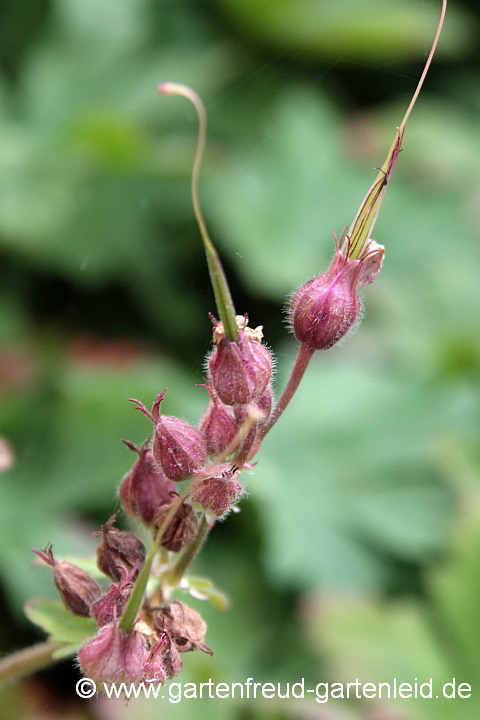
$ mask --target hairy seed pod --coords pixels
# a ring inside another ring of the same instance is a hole
[[[292,298],[290,310],[290,319],[295,338],[313,350],[328,349],[341,339],[356,322],[360,309],[360,301],[356,294],[356,285],[361,267],[360,260],[350,260],[339,251],[335,256],[330,269],[325,273],[310,280],[298,289]]]
[[[124,568],[131,576],[133,580],[136,576],[145,559],[145,548],[143,544],[133,533],[119,530],[113,527],[117,512],[102,527],[100,532],[96,531],[93,536],[102,536],[102,541],[97,549],[97,564],[100,570],[116,582],[121,582],[124,577]]]
[[[166,476],[154,457],[151,449],[147,444],[139,448],[128,441],[123,441],[129,448],[138,454],[138,458],[131,469],[125,476],[119,488],[119,496],[127,513],[148,525],[152,523],[155,512],[162,505],[171,501],[171,493],[175,491],[175,483]]]
[[[182,668],[182,663],[175,643],[166,630],[155,630],[143,621],[138,619],[130,633],[124,633],[117,625],[116,618],[111,622],[100,628],[95,636],[79,650],[78,657],[80,668],[85,675],[96,682],[99,692],[105,684],[132,684],[138,687],[140,683],[163,684],[174,677]]]
[[[360,308],[360,300],[356,293],[357,286],[362,287],[374,281],[383,264],[384,248],[371,239],[366,242],[358,257],[354,257],[355,247],[350,236],[342,234],[340,241],[335,237],[336,251],[330,267],[326,272],[310,280],[299,288],[292,297],[289,313],[291,326],[297,340],[314,350],[327,349],[331,347],[347,333],[355,324],[359,316]]]
[[[237,324],[239,328],[237,341],[231,341],[224,336],[222,324],[215,321],[213,336],[215,347],[208,360],[208,370],[212,385],[221,401],[227,405],[246,404],[258,397],[263,393],[272,377],[273,367],[273,359],[270,350],[260,342],[263,335],[261,326],[255,329],[248,328],[246,324],[248,320],[242,316],[237,316]]]
[[[218,519],[224,518],[231,508],[237,503],[244,491],[243,487],[238,480],[239,473],[238,469],[230,464],[222,464],[215,466],[210,466],[200,473],[193,479],[191,489],[191,501],[201,506],[207,514],[207,518]]]
[[[98,628],[103,626],[113,621],[115,617],[121,617],[124,609],[129,599],[133,586],[133,582],[128,574],[121,565],[120,567],[124,574],[124,579],[118,584],[112,583],[108,588],[107,592],[98,599],[91,607],[91,615],[94,619]]]
[[[202,433],[187,422],[175,417],[167,416],[161,416],[156,425],[153,451],[155,458],[168,478],[175,481],[181,481],[192,475],[194,471],[203,466],[206,459],[206,446]]]
[[[160,545],[170,551],[177,552],[190,543],[194,536],[197,530],[198,522],[196,515],[191,505],[184,501],[179,507],[163,534],[162,540]],[[162,525],[174,501],[169,505],[165,505],[160,508],[155,515],[154,524],[155,536]]]
[[[154,625],[158,632],[166,631],[174,641],[179,653],[181,653],[199,649],[211,655],[212,651],[204,644],[204,640],[207,629],[207,624],[199,613],[182,602],[178,601],[173,601],[151,612],[154,614]]]
[[[223,452],[234,438],[237,431],[237,424],[230,408],[221,402],[212,387],[206,386],[211,396],[211,400],[207,409],[200,423],[200,429],[205,439],[208,454],[216,456]]]
[[[132,398],[130,400],[136,404],[137,409],[146,415],[155,425],[155,438],[153,444],[153,454],[156,461],[160,466],[164,474],[170,479],[176,481],[181,481],[186,479],[205,464],[207,454],[205,440],[201,432],[187,422],[172,416],[161,415],[160,408],[167,390],[166,389],[156,397],[151,412],[139,401]]]
[[[87,677],[93,680],[100,686],[101,683],[117,683],[125,680],[125,653],[129,635],[123,633],[113,621],[100,629],[94,637],[79,650],[78,657],[81,670]],[[136,676],[129,681],[134,682],[139,678]],[[144,662],[143,656],[140,660],[140,667]]]
[[[52,547],[50,543],[43,551],[33,550],[42,560],[52,567],[54,582],[61,595],[64,604],[67,609],[75,615],[87,617],[90,616],[92,606],[100,597],[102,593],[101,589],[94,579],[89,576],[86,572],[77,566],[67,561],[56,561],[53,556]]]

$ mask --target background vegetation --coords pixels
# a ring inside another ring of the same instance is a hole
[[[205,402],[201,370],[211,337],[207,312],[214,309],[203,252],[190,204],[189,177],[196,131],[195,114],[183,99],[157,97],[154,86],[161,80],[185,81],[202,95],[209,111],[209,143],[202,181],[202,198],[213,238],[222,254],[239,313],[248,311],[253,325],[261,324],[278,358],[278,388],[286,381],[296,345],[285,330],[282,306],[291,289],[327,265],[332,253],[331,229],[350,223],[390,145],[433,38],[441,2],[430,0],[63,0],[1,0],[0,15],[0,432],[15,455],[14,467],[0,474],[0,651],[4,654],[41,638],[23,616],[22,603],[33,595],[55,596],[49,572],[32,566],[31,548],[53,541],[56,554],[87,553],[95,546],[90,534],[118,505],[114,490],[133,460],[120,438],[141,441],[150,428],[126,400],[133,395],[147,403],[167,385],[165,411],[197,422]],[[474,684],[473,700],[422,700],[318,705],[313,701],[140,701],[79,701],[73,690],[78,673],[69,661],[1,692],[0,718],[210,718],[323,718],[434,720],[479,718],[480,625],[479,378],[480,356],[480,158],[479,9],[475,1],[452,1],[437,56],[406,133],[404,149],[373,236],[387,247],[385,269],[365,294],[366,315],[359,331],[344,344],[316,357],[295,402],[263,446],[240,511],[215,529],[194,570],[211,577],[232,599],[225,614],[199,603],[208,621],[213,658],[186,655],[183,681],[296,681],[385,680],[445,682],[453,677]]]

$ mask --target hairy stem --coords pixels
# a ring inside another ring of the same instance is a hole
[[[58,650],[69,643],[56,642],[48,640],[11,654],[0,661],[0,683],[10,680],[15,680],[41,669],[49,666],[57,661],[52,655]]]
[[[255,455],[263,439],[280,417],[292,399],[302,379],[315,350],[302,343],[301,343],[289,380],[280,398],[267,422],[261,427],[254,445],[250,454],[250,459]]]

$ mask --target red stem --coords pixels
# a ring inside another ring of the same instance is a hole
[[[263,439],[280,417],[293,397],[301,381],[315,350],[302,343],[301,343],[289,380],[280,398],[267,422],[263,425],[259,431],[250,455],[250,459],[255,455],[258,450]]]

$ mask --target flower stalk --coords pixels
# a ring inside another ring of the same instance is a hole
[[[0,660],[0,683],[21,679],[21,678],[51,665],[56,661],[55,653],[69,643],[65,643],[49,640],[39,643],[14,653]]]
[[[351,224],[336,242],[335,254],[329,270],[303,284],[292,296],[289,313],[292,330],[300,344],[290,376],[277,404],[273,405],[272,381],[274,362],[271,352],[263,342],[262,327],[248,328],[248,315],[236,315],[228,284],[203,216],[198,195],[198,181],[206,139],[207,118],[204,105],[198,95],[184,84],[162,83],[156,89],[162,94],[180,95],[192,102],[198,117],[198,134],[192,172],[192,203],[205,250],[220,322],[213,318],[213,348],[206,362],[206,385],[212,400],[197,428],[181,419],[161,414],[160,409],[166,390],[155,398],[151,413],[140,401],[133,401],[154,425],[154,432],[139,448],[128,441],[123,442],[139,456],[119,488],[124,511],[143,523],[154,537],[146,560],[144,544],[132,534],[113,528],[114,516],[102,527],[102,543],[97,552],[97,567],[114,581],[103,595],[100,587],[85,571],[69,562],[55,560],[50,546],[36,553],[54,570],[55,583],[60,592],[69,624],[73,615],[78,622],[71,642],[47,641],[0,661],[0,681],[24,675],[55,662],[58,651],[79,647],[78,633],[90,632],[88,642],[79,648],[79,662],[83,672],[97,680],[166,683],[182,669],[180,653],[196,649],[212,654],[203,641],[207,626],[199,614],[180,601],[164,602],[173,590],[182,585],[182,579],[216,521],[224,518],[244,494],[244,487],[238,478],[258,451],[263,440],[289,406],[316,350],[328,349],[345,336],[358,319],[360,306],[357,289],[374,281],[383,264],[384,249],[370,237],[401,149],[406,125],[427,74],[444,24],[447,0],[442,0],[442,12],[432,47],[416,89],[385,160]],[[156,556],[160,556],[162,567],[153,594],[148,584]],[[176,483],[185,481],[187,485],[178,493]],[[50,620],[43,626],[51,632]]]
[[[259,432],[256,441],[256,450],[249,455],[253,457],[263,439],[280,417],[288,406],[300,384],[303,378],[312,357],[315,351],[303,343],[301,343],[288,381],[277,404],[274,409],[270,417],[262,427]]]

